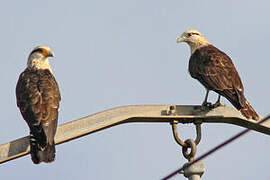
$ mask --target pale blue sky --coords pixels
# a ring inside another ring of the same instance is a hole
[[[211,42],[230,56],[233,60],[243,81],[247,98],[260,115],[270,114],[269,101],[270,86],[268,77],[270,64],[269,55],[270,28],[269,17],[269,2],[265,0],[243,1],[190,0],[186,1],[174,0],[170,1],[158,0],[121,0],[107,1],[103,0],[81,1],[9,1],[1,2],[0,13],[1,26],[0,30],[1,68],[0,74],[1,82],[0,106],[2,123],[0,134],[1,144],[28,135],[28,128],[20,114],[15,102],[15,88],[18,77],[25,67],[28,54],[36,45],[48,45],[54,52],[56,56],[51,62],[55,76],[59,84],[62,96],[59,124],[65,123],[87,115],[118,106],[137,104],[200,104],[203,100],[206,91],[199,83],[191,78],[187,71],[190,50],[186,44],[176,44],[176,38],[184,31],[191,28],[199,30]],[[0,178],[12,180],[23,179],[63,179],[67,180],[82,179],[102,180],[106,179],[141,180],[160,179],[186,162],[181,153],[181,149],[173,140],[170,124],[128,124],[118,126],[57,146],[56,162],[49,164],[33,165],[29,155],[0,165]],[[206,171],[202,179],[212,180],[243,179],[247,180],[262,179],[269,179],[268,168],[270,164],[268,156],[270,145],[270,137],[256,132],[252,132],[205,160]],[[198,147],[198,154],[202,153],[243,129],[232,125],[214,124],[204,124],[202,141]],[[183,138],[195,137],[193,126],[187,124],[181,132]],[[181,174],[173,179],[186,179]],[[214,102],[216,97],[212,92],[211,98]],[[231,106],[224,98],[222,102]]]

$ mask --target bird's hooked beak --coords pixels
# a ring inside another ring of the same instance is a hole
[[[178,39],[177,37],[177,43],[180,43],[185,41],[185,36],[181,35]]]
[[[48,53],[48,57],[55,57],[54,53],[51,51]]]

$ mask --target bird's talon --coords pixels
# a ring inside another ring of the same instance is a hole
[[[202,106],[207,107],[211,107],[213,105],[209,102],[204,102],[202,105]]]
[[[213,108],[216,108],[222,105],[220,104],[222,103],[219,102],[215,103],[213,106],[212,104]]]
[[[208,102],[204,102],[201,107],[201,108],[203,111],[206,110],[212,109],[213,107],[212,103]]]

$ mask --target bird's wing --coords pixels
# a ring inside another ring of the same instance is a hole
[[[58,110],[60,98],[60,95],[57,83],[52,75],[48,70],[40,71],[31,71],[27,69],[20,75],[16,89],[17,105],[20,109],[21,113],[23,117],[27,123],[31,131],[38,139],[42,146],[47,142],[52,142],[55,134],[57,123]]]
[[[41,122],[44,130],[49,142],[53,142],[53,141],[57,126],[59,103],[61,99],[59,88],[57,83],[55,79],[51,73],[47,70],[48,71],[44,71],[44,75],[42,75],[40,79],[39,88],[42,93],[42,105],[41,103],[42,109],[42,120]]]
[[[235,88],[241,90],[243,86],[237,71],[233,64],[231,59],[224,53],[219,50],[213,46],[207,46],[209,47],[204,47],[194,52],[194,53],[191,57],[189,66],[189,70],[192,76],[200,81],[210,90],[222,90]]]
[[[229,56],[224,53],[213,46],[209,45],[210,46],[203,47],[199,49],[194,52],[190,59],[189,66],[189,70],[192,77],[200,81],[207,89],[216,91],[224,96],[229,100],[236,101],[241,104],[242,102],[244,89],[239,75],[232,61]]]
[[[40,106],[42,102],[42,97],[40,92],[38,88],[38,83],[39,79],[37,75],[27,69],[23,72],[22,72],[17,83],[16,89],[17,105],[19,108],[21,112],[24,119],[25,119],[29,126],[33,124],[35,125],[40,124],[41,120],[41,110]]]

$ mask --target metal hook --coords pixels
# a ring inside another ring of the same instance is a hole
[[[177,128],[178,121],[174,120],[171,124],[172,124],[172,128],[175,141],[181,146],[184,147],[188,147],[188,145],[179,138]],[[196,137],[195,141],[194,141],[196,145],[198,145],[201,139],[201,122],[198,122],[194,123],[196,127]]]

